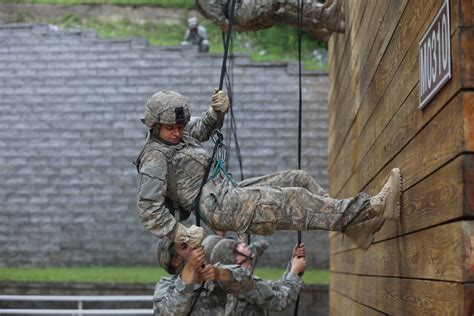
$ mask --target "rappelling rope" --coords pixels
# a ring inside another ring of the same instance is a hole
[[[202,180],[200,188],[196,197],[194,201],[193,206],[195,212],[196,220],[196,225],[200,227],[200,199],[204,185],[208,182],[208,179],[214,158],[219,147],[222,147],[223,134],[220,131],[222,124],[221,120],[222,120],[220,113],[217,113],[217,121],[216,128],[213,132],[212,138],[214,142],[214,146],[212,155],[207,167],[206,166],[205,174]],[[236,0],[232,0],[231,9],[229,17],[229,23],[227,31],[227,36],[225,40],[224,47],[224,54],[219,85],[219,90],[222,90],[226,68],[227,57],[229,49],[229,45],[231,37],[232,31],[233,22],[235,6]],[[191,315],[195,305],[198,300],[203,289],[204,282],[199,289],[195,299],[194,300],[188,313],[188,315]]]
[[[225,83],[227,92],[230,102],[230,115],[228,120],[230,121],[227,125],[227,138],[229,139],[233,136],[235,144],[235,148],[236,156],[238,161],[240,172],[240,181],[243,181],[245,178],[243,170],[243,165],[239,141],[238,142],[237,126],[234,113],[233,90],[232,86],[233,82],[233,60],[234,62],[232,51],[233,53],[233,47],[235,36],[233,32],[230,44],[230,57],[231,55],[230,66],[226,70],[225,79]],[[225,169],[223,170],[226,177],[230,179],[235,186],[236,184],[232,177],[226,172],[229,168],[229,163],[230,159],[225,161]],[[247,236],[247,244],[250,245],[251,241],[251,236],[249,233]],[[223,31],[222,36],[223,43],[225,46],[225,34]],[[231,150],[231,143],[229,143],[227,147],[229,154]],[[254,260],[253,266],[255,267],[257,260]]]
[[[222,115],[217,111],[217,120],[216,129],[214,129],[212,137],[214,144],[213,152],[210,160],[201,183],[201,185],[197,195],[194,201],[194,208],[196,219],[196,225],[200,227],[200,221],[201,217],[199,203],[200,205],[200,199],[204,185],[207,183],[210,172],[216,153],[219,148],[223,149],[223,136],[220,130],[222,125]],[[226,65],[232,31],[234,14],[236,0],[232,0],[231,9],[229,17],[229,22],[227,31],[227,35],[225,39],[224,48],[224,53],[221,71],[219,86],[219,90],[222,90],[225,75],[226,71]]]
[[[230,50],[230,54],[231,58],[229,63],[230,65],[227,69],[225,79],[225,84],[227,92],[230,102],[230,112],[228,117],[229,123],[225,126],[227,126],[227,131],[226,135],[228,139],[234,138],[235,148],[236,157],[238,161],[240,172],[240,181],[243,181],[245,177],[243,171],[243,167],[242,158],[241,154],[239,140],[238,142],[237,126],[234,113],[234,102],[232,85],[233,83],[233,45],[235,37],[235,33],[233,33],[231,43]],[[227,146],[228,146],[228,152],[231,153],[231,142],[229,142]],[[229,169],[229,160],[226,160],[226,169]],[[225,43],[225,36],[223,32],[222,40],[223,38],[223,43]]]
[[[297,35],[298,45],[298,58],[299,80],[299,105],[298,128],[298,169],[301,170],[301,159],[302,137],[302,82],[301,59],[301,47],[302,37],[303,15],[303,0],[298,0],[298,25],[297,29],[298,31]],[[297,316],[299,304],[300,296],[299,292],[297,298],[295,305],[294,315]],[[298,238],[298,246],[300,246],[302,242],[302,234],[300,229],[297,234]]]

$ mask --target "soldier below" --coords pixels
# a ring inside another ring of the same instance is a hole
[[[202,25],[198,25],[197,18],[192,17],[188,19],[188,28],[184,36],[184,40],[181,45],[187,45],[190,43],[194,45],[198,45],[198,52],[209,52],[209,46],[208,35],[206,30]]]
[[[249,179],[236,183],[226,175],[222,174],[207,182],[200,198],[200,214],[204,222],[215,231],[234,231],[240,234],[270,235],[279,230],[328,230],[345,232],[360,248],[367,249],[374,239],[374,235],[381,227],[386,219],[398,219],[400,215],[401,171],[396,168],[391,170],[389,178],[379,193],[372,197],[362,192],[351,198],[343,199],[331,199],[325,190],[307,173],[301,170],[291,170]],[[167,237],[172,241],[186,240],[191,232],[179,222],[193,212],[192,205],[198,194],[210,157],[200,143],[209,139],[216,125],[218,115],[226,113],[229,107],[228,96],[222,91],[215,91],[212,96],[210,109],[199,117],[191,117],[187,99],[179,93],[171,91],[160,91],[151,96],[147,103],[143,121],[148,129],[147,140],[135,163],[139,172],[138,209],[140,220],[146,228],[159,238]],[[182,215],[178,220],[174,218],[173,195]]]
[[[172,277],[161,278],[155,289],[153,304],[155,315],[223,315],[228,294],[240,295],[254,289],[254,284],[249,271],[237,265],[205,264],[204,248],[199,245],[202,238],[202,234],[198,237],[199,242],[192,244],[181,242],[174,243],[165,238],[158,241],[157,250],[158,262]]]
[[[293,250],[291,259],[283,276],[278,280],[274,281],[264,280],[258,276],[253,276],[255,288],[249,292],[238,295],[227,295],[226,311],[225,316],[238,315],[267,315],[269,311],[282,311],[295,303],[302,285],[302,281],[300,276],[306,269],[305,250],[304,245],[296,245]],[[248,246],[244,243],[231,239],[226,238],[219,241],[212,250],[211,255],[211,263],[232,264],[238,264],[250,271],[253,271],[251,252]]]

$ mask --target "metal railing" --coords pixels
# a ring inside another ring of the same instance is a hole
[[[40,309],[0,308],[0,316],[7,315],[76,315],[80,316],[85,315],[153,315],[153,309],[148,309],[83,309],[83,302],[150,302],[150,306],[154,296],[126,296],[122,295],[110,296],[76,296],[72,295],[68,296],[46,295],[0,295],[0,301],[36,302],[77,302],[77,309]]]

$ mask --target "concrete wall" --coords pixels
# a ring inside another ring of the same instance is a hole
[[[194,115],[198,115],[208,107],[212,89],[218,86],[222,55],[198,54],[194,48],[168,47],[149,47],[143,39],[109,40],[100,39],[91,31],[63,31],[43,25],[3,25],[0,30],[0,178],[0,266],[154,265],[154,238],[138,221],[136,211],[136,171],[132,163],[144,142],[145,128],[140,122],[147,98],[157,90],[174,89],[189,97]],[[285,169],[297,167],[298,78],[296,64],[276,63],[254,63],[246,56],[240,55],[230,60],[233,71],[234,109],[246,178]],[[327,75],[312,72],[303,74],[304,115],[303,124],[303,167],[327,187],[326,159],[327,155]],[[260,265],[285,266],[297,234],[281,232],[269,238],[272,247],[260,261]],[[308,246],[310,268],[328,267],[327,232],[304,233],[303,240]],[[229,170],[239,179],[240,175],[231,139],[225,139],[232,147]]]

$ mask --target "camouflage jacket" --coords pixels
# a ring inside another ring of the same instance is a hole
[[[178,201],[181,208],[187,212],[191,211],[192,204],[199,190],[204,173],[210,159],[209,155],[200,143],[209,139],[216,124],[216,120],[212,118],[209,112],[205,112],[200,118],[193,117],[185,128],[183,140],[178,145],[168,145],[153,137],[148,140],[141,154],[137,160],[137,167],[139,171],[138,204],[138,209],[140,220],[146,228],[159,238],[166,236],[174,229],[176,221],[169,206],[165,201],[168,186],[167,171],[167,159],[171,160],[174,166]]]
[[[204,27],[199,25],[196,30],[193,30],[188,28],[184,36],[184,40],[191,43],[196,45],[201,43],[204,39],[208,39],[207,31]]]
[[[282,311],[295,303],[302,284],[301,278],[287,269],[284,275],[278,280],[274,281],[264,280],[259,277],[255,276],[253,278],[255,285],[254,290],[240,295],[228,295],[225,311],[225,316],[238,315],[267,315],[268,311]]]
[[[197,301],[192,309],[191,315],[199,316],[202,315],[219,316],[224,314],[227,296],[231,294],[237,295],[248,292],[254,288],[254,283],[249,271],[237,265],[224,265],[216,264],[216,266],[226,267],[231,272],[233,277],[233,281],[227,282],[209,281],[205,282],[201,291],[199,284],[184,284],[178,274],[171,277],[162,278],[155,288],[153,306],[155,315],[188,315],[195,301]]]

